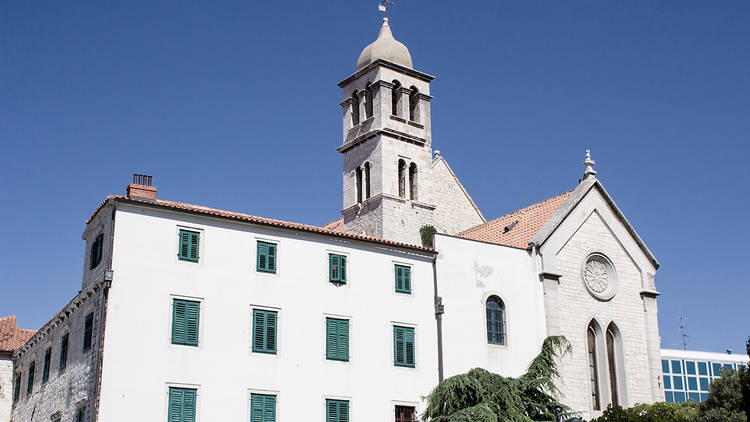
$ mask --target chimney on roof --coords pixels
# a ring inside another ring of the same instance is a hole
[[[151,200],[156,200],[156,187],[152,186],[152,176],[140,174],[133,174],[133,182],[127,186],[127,198],[133,198]]]

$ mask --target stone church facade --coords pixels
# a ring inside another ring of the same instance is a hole
[[[598,415],[610,403],[625,405],[663,400],[654,276],[659,264],[598,179],[587,154],[583,178],[566,192],[488,222],[443,156],[431,149],[430,76],[415,69],[408,49],[394,38],[386,18],[376,40],[361,52],[355,73],[341,82],[343,137],[341,144],[343,189],[341,218],[321,227],[283,221],[159,198],[149,176],[136,175],[125,195],[109,195],[87,221],[81,292],[14,353],[14,377],[22,388],[12,406],[11,420],[96,421],[131,420],[135,408],[142,419],[181,422],[231,419],[259,421],[312,420],[336,422],[380,420],[415,421],[424,409],[423,397],[442,380],[478,366],[509,377],[522,374],[548,335],[564,335],[572,345],[572,352],[561,358],[560,400],[587,418]],[[420,231],[426,225],[437,229],[430,246],[423,246]]]

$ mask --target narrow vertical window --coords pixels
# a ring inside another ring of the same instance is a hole
[[[392,115],[395,116],[400,117],[401,113],[400,111],[401,91],[401,84],[397,81],[393,81],[394,85],[391,92],[392,106]]]
[[[15,376],[14,384],[13,397],[13,404],[17,403],[20,397],[21,383],[22,379],[21,378],[21,372],[18,372]]]
[[[365,187],[364,192],[365,190],[365,199],[369,199],[371,195],[371,189],[370,191],[371,186],[370,175],[370,164],[371,163],[367,162],[364,165],[364,171]]]
[[[330,360],[349,361],[349,320],[345,319],[326,318],[326,358]]]
[[[91,348],[92,344],[93,328],[93,312],[86,315],[84,325],[83,349],[83,353],[88,352]]]
[[[253,328],[252,351],[257,353],[276,354],[277,348],[277,312],[273,311],[253,309]]]
[[[100,233],[95,239],[91,245],[90,252],[89,261],[90,265],[90,269],[94,269],[98,266],[102,259],[103,239],[103,233]]]
[[[173,303],[172,328],[171,341],[172,344],[192,346],[198,346],[199,340],[199,329],[200,307],[200,302],[196,301],[183,300],[174,298]]]
[[[598,375],[596,344],[596,334],[593,325],[589,325],[587,332],[588,358],[592,406],[594,410],[600,410],[599,384]]]
[[[610,381],[610,389],[613,406],[619,406],[617,370],[616,364],[617,360],[616,351],[616,336],[615,329],[611,324],[607,330],[606,338]]]
[[[409,266],[399,265],[395,265],[395,291],[399,293],[411,293],[411,269]]]
[[[414,328],[408,327],[394,326],[394,362],[396,366],[415,367],[415,351]]]
[[[406,180],[406,163],[403,159],[399,159],[398,164],[398,191],[399,197],[405,197],[406,192],[405,188]]]
[[[349,422],[349,400],[338,400],[326,399],[326,422]]]
[[[345,284],[346,282],[346,256],[342,255],[334,254],[329,254],[329,281],[334,283]]]
[[[356,92],[353,92],[352,95],[351,99],[352,115],[351,114],[352,120],[352,125],[356,125],[360,123],[359,112],[359,98]]]
[[[367,119],[373,116],[373,91],[371,83],[368,82],[365,91],[365,115]]]
[[[488,297],[486,304],[487,339],[489,344],[500,345],[506,345],[505,315],[505,309],[503,301],[497,296],[493,296]]]
[[[66,333],[62,336],[61,343],[59,362],[59,371],[63,371],[67,365],[68,346],[69,338],[69,333]]]
[[[411,163],[409,167],[409,177],[410,199],[413,200],[418,200],[418,188],[417,171],[417,167],[416,163]]]
[[[256,394],[251,394],[251,411],[250,422],[276,422],[276,395]]]
[[[417,88],[412,86],[411,91],[409,97],[409,117],[411,121],[418,122],[419,120],[419,92]]]
[[[75,422],[86,422],[86,410],[85,406],[78,408],[75,415]]]
[[[168,422],[195,422],[196,418],[196,396],[197,390],[193,389],[169,387],[168,406]]]
[[[35,375],[35,362],[31,362],[31,363],[28,370],[27,389],[27,395],[31,394],[33,390],[34,379]]]
[[[395,422],[415,422],[415,407],[411,406],[400,406],[396,405],[395,408]]]
[[[363,175],[362,170],[359,166],[355,169],[356,189],[356,199],[358,204],[362,203],[363,197],[363,182],[362,177]]]
[[[276,273],[277,263],[277,244],[261,241],[257,241],[257,257],[256,268],[258,272]]]
[[[43,370],[42,383],[46,383],[47,382],[49,378],[51,359],[51,354],[52,352],[51,347],[45,351],[43,363]]]
[[[180,230],[179,233],[178,258],[181,260],[193,262],[198,262],[199,258],[199,238],[200,234],[198,232],[185,230]]]

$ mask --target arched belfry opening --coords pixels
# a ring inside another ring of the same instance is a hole
[[[399,158],[398,165],[398,196],[404,198],[406,195],[406,170],[407,168],[405,160]]]
[[[373,94],[372,83],[368,82],[365,89],[365,118],[368,119],[373,117]]]
[[[357,204],[362,203],[363,190],[363,173],[361,168],[358,166],[355,170],[356,186],[356,192]]]
[[[359,115],[359,97],[357,93],[353,91],[351,98],[351,115],[352,125],[356,125],[359,124],[360,120]]]
[[[410,191],[409,200],[418,200],[418,178],[417,167],[416,163],[411,163],[409,166],[409,193]]]
[[[401,109],[402,87],[400,82],[394,79],[393,83],[393,87],[391,90],[391,114],[397,117],[401,117]]]
[[[419,122],[419,90],[413,85],[410,90],[409,99],[409,120],[415,122]]]

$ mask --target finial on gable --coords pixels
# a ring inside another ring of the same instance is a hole
[[[582,179],[583,180],[587,179],[590,176],[594,177],[597,173],[598,172],[593,169],[594,164],[595,166],[595,162],[591,157],[590,150],[586,150],[586,157],[583,163],[586,167],[584,175]]]

